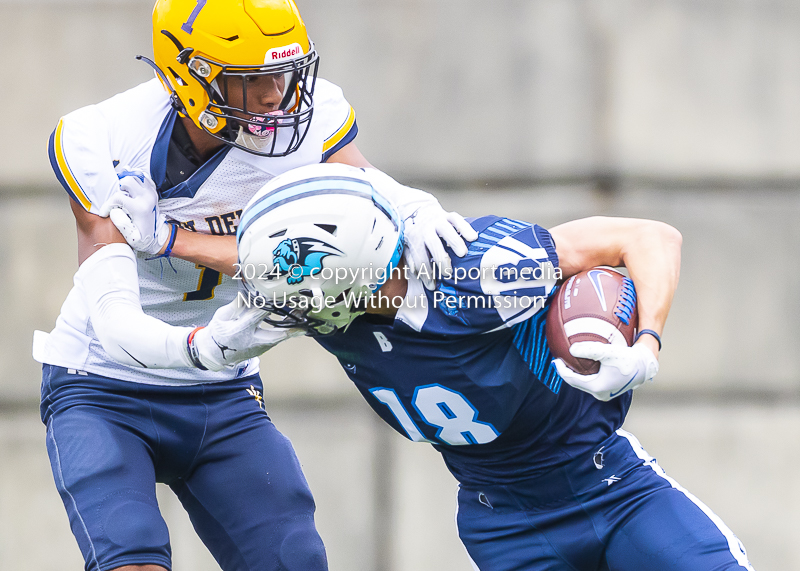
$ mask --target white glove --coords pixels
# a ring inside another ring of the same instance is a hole
[[[170,238],[172,229],[165,216],[158,211],[158,194],[154,182],[142,172],[123,167],[118,175],[120,182],[120,190],[115,192],[100,208],[99,215],[110,218],[130,246],[135,250],[152,255],[158,255]]]
[[[451,261],[442,243],[443,239],[458,257],[464,256],[468,250],[466,242],[477,240],[478,234],[466,220],[455,212],[449,213],[443,210],[437,199],[427,192],[400,184],[391,177],[374,168],[368,168],[363,170],[379,192],[389,199],[399,215],[404,221],[405,260],[414,275],[419,275],[426,287],[431,290],[435,288],[433,266],[435,264],[437,276],[451,268]]]
[[[452,267],[450,259],[442,243],[443,239],[458,257],[464,256],[469,251],[465,241],[475,241],[479,235],[467,221],[456,212],[447,212],[442,209],[437,200],[431,197],[431,201],[417,206],[409,215],[403,215],[403,208],[399,209],[404,222],[405,259],[411,272],[420,277],[425,287],[432,290],[436,287],[434,277],[449,273]]]
[[[600,369],[598,373],[586,375],[577,374],[560,359],[553,361],[559,375],[571,386],[591,394],[599,400],[608,401],[648,381],[652,381],[659,369],[659,362],[649,348],[642,344],[635,344],[631,347],[595,342],[577,342],[570,347],[570,354],[575,357],[595,360],[600,362]]]
[[[303,329],[276,328],[262,322],[267,313],[262,309],[240,306],[237,299],[216,311],[208,326],[196,330],[189,338],[188,346],[190,358],[195,365],[200,364],[207,369],[218,372],[227,366],[258,356],[282,341],[305,333]]]

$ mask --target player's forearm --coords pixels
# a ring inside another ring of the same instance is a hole
[[[217,236],[192,232],[179,229],[172,249],[171,256],[175,257],[208,267],[230,276],[234,275],[236,270],[234,264],[238,262],[238,255],[234,236]],[[372,166],[361,153],[354,143],[350,143],[329,158],[327,162],[332,163],[341,163],[357,167],[372,168]]]
[[[235,269],[234,265],[238,259],[235,236],[218,236],[199,233],[178,229],[171,255],[178,258],[208,267],[230,276],[234,275]]]
[[[647,223],[640,226],[623,248],[621,254],[623,265],[627,268],[636,288],[638,300],[639,320],[639,330],[646,329],[654,330],[660,335],[663,329],[679,281],[682,237],[676,229],[660,222],[642,221]]]
[[[96,335],[106,352],[117,361],[130,366],[152,368],[180,368],[192,366],[186,347],[191,328],[173,326],[145,314],[142,309],[139,294],[136,257],[126,244],[109,244],[90,256],[81,266],[75,276],[75,284],[83,292]]]
[[[79,269],[74,278],[77,287],[83,292],[95,333],[106,352],[116,361],[130,366],[156,368],[177,368],[191,366],[188,354],[184,351],[185,340],[188,335],[187,328],[173,327],[143,313],[139,296],[136,260],[132,251],[111,221],[88,212],[74,201],[70,201],[76,220],[78,233]]]
[[[622,218],[593,217],[565,223],[550,230],[555,242],[562,273],[567,277],[599,265],[626,266],[637,289],[639,317],[639,329],[651,329],[661,335],[679,279],[680,267],[681,235],[677,230],[666,224],[654,221]],[[641,341],[658,353],[658,343],[650,336],[642,336]]]

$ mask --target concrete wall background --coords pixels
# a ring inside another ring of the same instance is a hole
[[[699,0],[689,1],[579,0],[307,0],[299,2],[311,36],[322,55],[321,75],[340,84],[357,111],[362,131],[359,144],[385,169],[422,178],[452,179],[574,177],[599,171],[662,177],[793,177],[800,174],[797,158],[800,148],[800,5],[791,0]],[[42,147],[59,116],[66,112],[109,96],[152,75],[146,65],[133,59],[136,54],[150,54],[150,1],[141,0],[0,0],[0,53],[13,58],[17,72],[2,79],[7,103],[6,129],[18,136],[4,140],[0,149],[0,184],[23,186],[51,183]]]
[[[800,498],[793,476],[800,470],[800,269],[800,5],[790,0],[419,0],[298,0],[322,59],[320,75],[340,84],[359,115],[359,146],[371,161],[393,175],[435,192],[445,206],[468,216],[494,212],[550,225],[593,213],[664,219],[684,232],[682,279],[667,328],[659,382],[638,391],[627,425],[670,474],[714,509],[747,545],[754,566],[761,571],[800,569],[793,547],[800,534]],[[0,328],[0,569],[80,569],[80,557],[50,475],[37,414],[38,366],[29,358],[32,329],[51,330],[76,268],[74,227],[65,196],[52,178],[46,156],[46,140],[61,114],[109,96],[152,76],[133,56],[150,53],[149,0],[0,0],[0,55],[13,65],[3,76],[5,135],[0,141],[0,309],[8,327]],[[454,530],[455,484],[434,451],[407,442],[380,425],[332,360],[309,340],[292,340],[264,357],[265,389],[271,415],[295,444],[318,502],[318,523],[329,550],[331,570],[470,569]],[[176,571],[217,569],[168,490],[163,490],[162,509],[171,527]],[[302,363],[298,372],[279,363]]]

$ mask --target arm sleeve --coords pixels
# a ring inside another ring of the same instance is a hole
[[[136,260],[131,249],[126,244],[111,244],[101,248],[83,263],[76,274],[75,282],[85,294],[93,328],[105,351],[118,362],[131,366],[150,368],[174,368],[193,367],[184,346],[191,328],[172,326],[145,314],[141,307]]]
[[[71,197],[88,211],[96,214],[99,208],[113,192],[119,188],[118,179],[113,167],[109,144],[109,136],[107,122],[96,106],[89,106],[68,114],[61,119],[50,137],[48,148],[49,158],[56,177]]]

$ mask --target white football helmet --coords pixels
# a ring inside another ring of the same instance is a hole
[[[265,321],[277,326],[307,328],[312,335],[327,335],[344,328],[366,309],[366,301],[385,281],[399,262],[403,247],[403,222],[389,201],[377,191],[364,170],[340,164],[318,164],[295,169],[273,179],[253,197],[243,212],[237,233],[237,240],[241,279],[252,301],[270,311]]]

